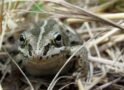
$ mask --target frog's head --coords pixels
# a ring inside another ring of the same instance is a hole
[[[31,30],[28,30],[24,32],[20,35],[19,43],[20,43],[19,49],[21,52],[22,53],[26,56],[28,57],[33,56],[47,56],[49,51],[49,55],[50,54],[49,50],[58,49],[58,50],[63,47],[66,46],[70,45],[69,44],[69,40],[67,35],[64,31],[63,29],[64,29],[61,25],[60,26],[56,20],[52,20],[51,19],[41,22],[41,24],[36,26],[37,27]]]

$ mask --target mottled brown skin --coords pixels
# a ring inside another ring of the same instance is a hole
[[[24,57],[22,57],[23,61],[23,65],[27,72],[32,75],[36,76],[40,76],[51,75],[56,74],[58,71],[66,61],[71,54],[72,54],[70,48],[67,47],[77,46],[75,45],[81,45],[80,39],[79,39],[78,35],[71,32],[62,24],[55,20],[51,19],[47,19],[46,21],[43,21],[38,25],[34,29],[28,30],[24,32],[20,35],[20,44],[19,48],[21,55],[22,53]],[[72,67],[72,63],[68,64],[66,68],[65,68],[63,72],[65,72]],[[78,56],[77,60],[79,58]]]

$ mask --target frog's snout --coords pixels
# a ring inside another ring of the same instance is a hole
[[[28,61],[34,61],[38,62],[43,60],[43,57],[39,55],[35,56],[30,56],[28,59]]]

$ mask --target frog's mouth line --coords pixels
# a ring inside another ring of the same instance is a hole
[[[38,56],[40,55],[36,56],[30,56],[28,59],[29,63],[30,61],[36,63],[41,63],[42,62],[55,60],[61,57],[61,59],[68,59],[70,56],[70,52],[67,50],[63,50],[65,51],[62,51],[58,53],[52,54],[48,56]]]

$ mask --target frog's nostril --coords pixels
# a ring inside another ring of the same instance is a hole
[[[32,56],[32,48],[30,44],[27,46],[29,46],[28,50],[29,48],[28,52],[29,50],[29,55]]]
[[[49,44],[45,46],[44,49],[43,55],[46,55],[49,50],[50,44]]]
[[[42,56],[40,56],[40,61],[42,58]]]
[[[32,56],[32,53],[29,49],[29,55]]]

